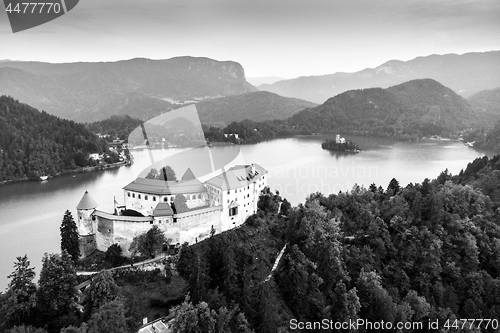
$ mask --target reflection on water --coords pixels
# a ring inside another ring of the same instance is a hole
[[[358,154],[334,152],[321,149],[321,144],[327,137],[316,136],[273,140],[256,144],[239,146],[243,160],[247,163],[255,162],[269,170],[269,185],[295,205],[303,201],[308,194],[319,191],[327,194],[350,190],[355,183],[367,186],[373,182],[385,188],[393,176],[403,185],[413,182],[420,182],[425,178],[434,178],[446,168],[455,175],[475,158],[486,154],[464,146],[461,142],[439,141],[410,143],[377,138],[346,136],[365,150]],[[60,248],[59,226],[67,208],[76,216],[76,206],[87,189],[99,204],[99,209],[112,212],[114,196],[118,202],[123,203],[122,188],[151,166],[151,162],[147,150],[133,151],[134,165],[126,167],[90,173],[61,176],[45,182],[26,182],[0,186],[0,290],[6,287],[8,274],[12,273],[15,257],[26,254],[39,272],[43,252],[58,252]],[[153,150],[154,161],[165,160],[166,164],[171,164],[179,179],[185,171],[186,164],[198,162],[196,158],[183,160],[167,157],[182,152],[182,149]],[[232,156],[235,147],[221,146],[211,148],[213,157],[223,160]],[[201,170],[208,165],[192,165]]]

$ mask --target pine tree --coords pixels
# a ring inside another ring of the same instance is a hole
[[[117,300],[106,303],[99,308],[92,316],[88,323],[88,333],[99,333],[103,332],[112,333],[120,333],[127,332],[127,328],[125,314],[125,310],[123,304]]]
[[[64,315],[71,313],[76,300],[76,272],[69,256],[65,251],[62,255],[56,254],[45,254],[42,261],[43,265],[40,273],[40,277],[38,282],[37,299],[36,299],[38,311],[45,322],[49,322],[58,317]]]
[[[35,275],[34,268],[30,267],[30,262],[27,257],[27,255],[21,257],[17,257],[17,262],[14,263],[15,271],[7,277],[11,279],[8,286],[8,289],[5,295],[5,301],[0,308],[0,312],[4,314],[6,327],[16,325],[25,324],[31,321],[33,312],[35,306],[36,292],[36,286],[33,282]]]
[[[73,261],[77,261],[80,256],[79,242],[79,238],[77,226],[69,210],[67,210],[64,215],[62,223],[60,228],[61,238],[61,251],[66,251],[71,257]]]
[[[117,298],[118,294],[118,287],[114,281],[113,277],[110,271],[106,270],[102,270],[97,276],[93,278],[89,288],[87,288],[85,292],[86,296],[86,302],[85,311],[86,315],[90,317],[91,314],[97,310],[103,305],[112,301]]]

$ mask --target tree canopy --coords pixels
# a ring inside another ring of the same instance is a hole
[[[167,165],[158,170],[156,168],[152,168],[146,176],[145,178],[151,179],[155,179],[169,181],[173,181],[177,180],[175,171],[174,171],[172,167],[171,167]]]
[[[153,258],[161,252],[164,244],[168,244],[170,240],[165,237],[164,232],[159,229],[157,225],[155,225],[146,232],[135,237],[134,237],[129,249],[129,250],[134,257],[138,253],[148,256],[151,258]]]
[[[79,238],[78,229],[70,211],[66,210],[60,227],[61,241],[61,251],[66,251],[71,257],[74,262],[80,257]]]

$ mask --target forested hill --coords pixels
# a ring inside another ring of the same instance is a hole
[[[103,140],[99,139],[83,125],[51,115],[45,112],[41,112],[10,97],[0,96],[0,181],[28,179],[37,179],[41,176],[55,175],[63,171],[89,165],[88,153],[100,153],[107,152],[107,143]]]
[[[431,79],[418,79],[385,89],[375,88],[348,91],[329,99],[323,104],[317,107],[300,112],[289,119],[289,124],[303,132],[326,133],[339,132],[356,134],[385,136],[404,139],[408,139],[432,135],[448,135],[467,128],[486,124],[491,120],[487,114],[473,109],[465,100],[450,89]]]
[[[495,114],[500,115],[500,88],[495,88],[497,89],[485,90],[481,91],[469,97],[468,101],[474,108],[479,109],[483,111],[488,112]]]
[[[238,63],[233,61],[221,61],[200,57],[177,57],[164,60],[155,60],[140,58],[114,62],[84,63],[66,63],[60,64],[17,61],[0,63],[0,94],[10,95],[55,115],[83,122],[90,122],[108,118],[112,115],[125,114],[145,120],[173,108],[175,104],[198,98],[227,96],[258,90],[245,80],[244,68]]]
[[[256,142],[277,137],[298,134],[310,135],[314,133],[327,134],[335,133],[389,137],[397,139],[413,139],[435,135],[458,138],[460,133],[464,130],[474,128],[489,128],[500,118],[500,114],[496,115],[472,108],[465,99],[457,95],[454,91],[431,79],[418,79],[385,89],[375,88],[348,91],[331,98],[321,105],[313,108],[303,110],[285,120],[278,120],[263,122],[248,120],[232,123],[222,130],[213,129],[205,134],[211,141],[224,140],[224,133],[239,133],[240,142]]]
[[[500,156],[490,160],[486,157],[472,162],[460,176],[452,176],[445,170],[435,179],[402,187],[395,178],[385,188],[373,184],[367,188],[356,185],[351,191],[337,194],[311,194],[305,203],[293,208],[277,194],[266,192],[259,199],[260,212],[249,218],[242,227],[213,237],[189,249],[183,249],[178,263],[179,272],[189,280],[191,300],[195,303],[205,301],[212,310],[228,304],[237,304],[255,332],[277,332],[290,330],[292,322],[320,322],[324,319],[337,323],[361,320],[386,324],[385,329],[377,330],[358,325],[352,332],[393,332],[398,322],[413,322],[416,326],[406,327],[405,333],[452,331],[458,325],[457,318],[473,317],[497,320],[500,316],[500,247],[499,200],[500,176]],[[286,249],[272,278],[266,278],[279,250],[286,244]],[[327,325],[314,328],[315,332],[343,331]],[[477,322],[475,332],[497,332],[497,326],[486,329]],[[180,314],[174,321],[179,328],[191,318]],[[199,328],[209,320],[199,315]],[[429,330],[428,322],[437,322],[439,326]],[[276,215],[281,200],[281,211]]]
[[[304,109],[317,106],[317,104],[298,99],[283,97],[273,93],[261,91],[243,94],[202,101],[196,104],[199,115],[202,122],[224,122],[226,126],[231,122],[236,121],[241,121],[245,119],[250,119],[254,121],[262,121],[278,119],[285,119]]]

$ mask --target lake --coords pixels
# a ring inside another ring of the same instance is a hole
[[[368,187],[372,182],[385,188],[394,176],[403,187],[412,182],[421,182],[426,178],[434,178],[447,168],[452,174],[456,174],[475,158],[487,155],[491,157],[493,153],[477,151],[458,142],[448,141],[438,141],[400,142],[389,139],[366,137],[346,136],[358,144],[364,151],[358,154],[322,150],[321,145],[327,136],[308,136],[273,140],[251,145],[231,146],[218,146],[210,148],[214,158],[233,155],[240,149],[240,158],[247,163],[257,162],[269,171],[268,182],[272,190],[277,190],[294,205],[303,202],[308,194],[318,191],[327,194],[350,190],[356,183]],[[0,290],[4,290],[8,283],[7,275],[12,272],[15,258],[27,254],[38,275],[41,265],[41,258],[45,252],[51,253],[60,251],[60,237],[59,228],[65,211],[70,210],[76,216],[76,206],[87,189],[99,205],[99,209],[112,212],[114,196],[119,203],[123,203],[122,188],[151,166],[151,157],[148,151],[133,151],[134,165],[110,170],[56,177],[45,182],[28,182],[0,185]],[[175,158],[182,150],[178,149],[152,151],[154,161],[170,156],[174,162]],[[179,179],[186,169],[179,163],[172,163]],[[188,163],[200,164],[199,159]]]

